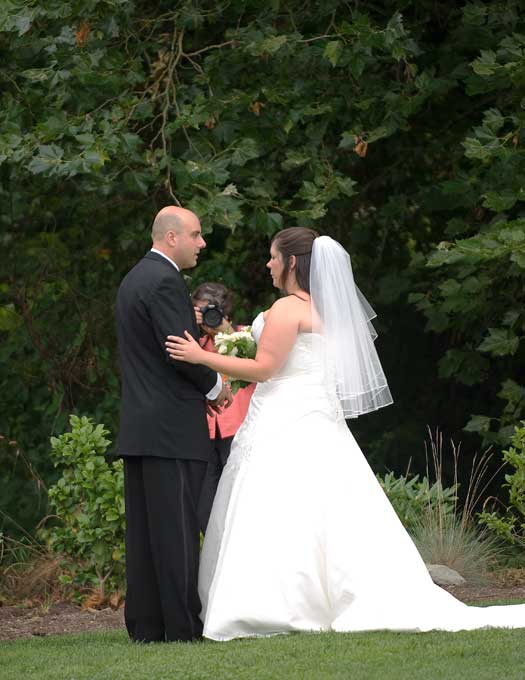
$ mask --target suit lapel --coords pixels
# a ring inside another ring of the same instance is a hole
[[[190,292],[182,274],[178,271],[177,273],[180,279],[182,285],[187,295],[187,299],[188,303],[189,313],[192,325],[192,333],[197,340],[199,337],[199,331],[198,326],[196,320],[195,312]]]

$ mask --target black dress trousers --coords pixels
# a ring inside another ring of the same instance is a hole
[[[203,534],[205,534],[221,475],[229,456],[233,440],[233,436],[224,439],[217,437],[213,440],[214,450],[213,452],[214,458],[213,462],[208,462],[198,505],[198,514],[200,527]]]
[[[139,456],[124,458],[126,517],[126,567],[127,589],[125,605],[125,622],[131,639],[144,642],[165,641],[190,641],[202,636],[202,624],[199,618],[201,605],[197,587],[199,558],[199,523],[197,513],[197,505],[207,465],[204,461]]]

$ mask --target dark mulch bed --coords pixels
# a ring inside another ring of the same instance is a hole
[[[124,629],[123,606],[117,610],[109,608],[98,610],[82,608],[71,603],[55,603],[48,608],[21,606],[0,606],[0,640],[41,637],[50,635],[119,629]],[[525,602],[525,585],[494,585],[482,587],[449,587],[449,591],[460,600],[474,604],[485,604],[500,600],[513,600]]]
[[[495,601],[516,600],[516,602],[525,602],[525,585],[511,585],[503,586],[489,585],[491,586],[477,587],[469,586],[447,587],[446,589],[458,599],[464,602],[475,605],[488,604]]]
[[[110,608],[98,610],[84,609],[71,603],[64,602],[53,604],[49,608],[16,606],[0,606],[0,640],[10,640],[22,638],[44,637],[50,635],[119,629],[124,627],[123,608],[116,610]]]

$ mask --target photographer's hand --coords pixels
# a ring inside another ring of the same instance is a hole
[[[200,307],[196,306],[194,306],[194,308],[196,319],[198,325],[201,325],[203,320],[203,316]]]
[[[207,400],[207,411],[210,416],[214,411],[218,414],[222,413],[222,409],[228,409],[233,402],[233,396],[229,384],[225,383],[222,388],[220,393],[216,399],[212,401]]]

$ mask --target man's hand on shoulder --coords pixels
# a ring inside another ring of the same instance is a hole
[[[230,387],[225,383],[216,399],[212,401],[208,400],[207,403],[207,409],[209,414],[215,412],[220,414],[222,412],[222,408],[229,408],[233,401],[233,396]]]

